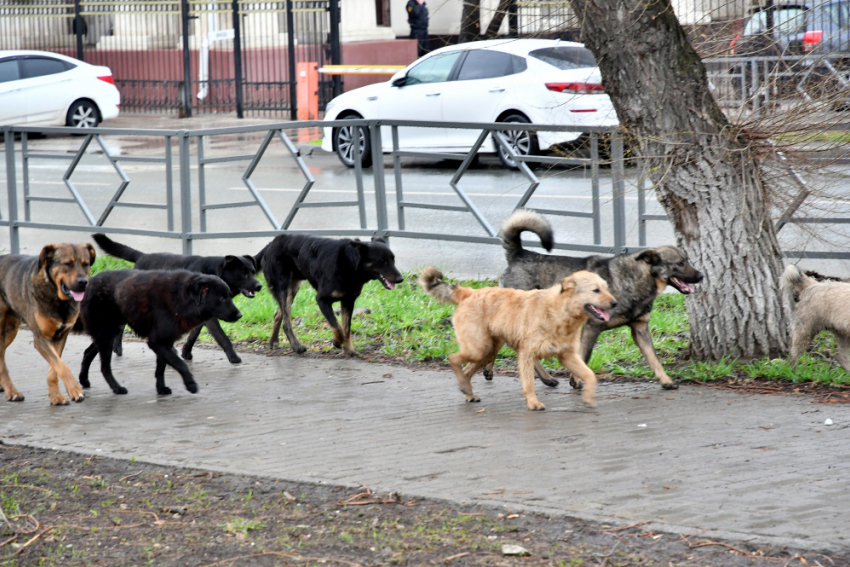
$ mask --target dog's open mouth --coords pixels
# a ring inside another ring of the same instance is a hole
[[[693,292],[694,288],[689,284],[676,277],[670,277],[668,283],[678,290],[681,294],[689,294]]]
[[[242,288],[240,288],[241,293],[245,296],[249,298],[254,298],[255,296],[255,292]]]
[[[379,280],[386,289],[390,290],[394,290],[396,286],[396,284],[392,282],[391,282],[382,276],[383,275],[378,274],[378,278]]]
[[[83,301],[84,295],[84,291],[76,291],[72,290],[63,282],[60,283],[61,290],[65,295],[71,297],[74,301],[79,302]]]
[[[595,306],[590,304],[585,304],[584,309],[594,317],[599,320],[606,321],[606,323],[610,319],[609,315],[606,311]]]

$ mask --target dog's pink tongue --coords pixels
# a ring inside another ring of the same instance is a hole
[[[83,300],[84,296],[84,292],[82,291],[73,291],[73,290],[70,292],[72,297],[76,302],[80,302]]]
[[[681,291],[689,293],[693,292],[693,287],[678,278],[672,278],[672,281],[674,281]]]
[[[393,282],[387,281],[387,284],[390,290],[394,290],[396,288],[396,284]]]
[[[610,317],[606,310],[599,309],[598,310],[604,321],[609,321]]]

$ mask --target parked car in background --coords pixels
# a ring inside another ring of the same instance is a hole
[[[103,120],[116,117],[119,113],[120,95],[114,84],[112,73],[108,67],[91,65],[73,58],[54,53],[38,51],[0,51],[0,124],[55,126],[70,126],[80,128],[96,127]]]
[[[468,43],[441,48],[419,59],[386,82],[362,87],[336,97],[326,107],[325,120],[354,119],[388,119],[451,122],[493,122],[588,126],[618,126],[619,122],[609,97],[605,94],[599,69],[591,52],[579,43],[539,39],[500,39]],[[481,131],[450,128],[399,127],[400,149],[463,153],[470,151]],[[574,141],[582,136],[582,132],[506,131],[504,135],[512,148],[518,155],[534,155],[553,146]],[[342,163],[354,167],[354,129],[349,127],[324,128],[323,150],[336,152]],[[490,139],[482,145],[480,152],[496,152],[507,167],[517,168],[516,160]],[[373,160],[367,131],[360,139],[362,163],[369,166]],[[392,151],[391,129],[382,127],[383,152]]]
[[[813,4],[804,14],[804,26],[798,30],[792,45],[799,45],[800,53],[815,55],[839,55],[846,56],[850,55],[850,0],[834,0]]]
[[[731,55],[740,57],[757,56],[799,55],[801,51],[798,36],[800,31],[805,25],[805,17],[808,7],[801,4],[782,4],[766,8],[759,8],[755,10],[746,22],[742,30],[731,43]]]
[[[732,41],[732,55],[741,56],[758,56],[783,55],[798,56],[810,54],[817,55],[850,55],[850,0],[828,0],[814,4],[782,4],[756,10],[747,21],[741,33]]]

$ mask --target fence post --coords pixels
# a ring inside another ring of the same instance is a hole
[[[241,33],[240,18],[238,0],[232,0],[232,24],[234,32],[233,48],[236,103],[236,110],[237,118],[242,119],[244,116],[243,85],[242,55],[241,48]]]
[[[84,61],[84,48],[83,41],[85,24],[81,14],[81,0],[74,0],[74,14],[73,27],[76,38],[77,59]]]
[[[612,185],[614,217],[614,250],[615,254],[623,253],[625,248],[625,231],[624,180],[624,163],[623,140],[620,130],[611,131],[612,175]]]
[[[189,12],[190,6],[188,0],[181,0],[182,35],[183,61],[183,85],[181,101],[181,117],[192,117],[192,105],[191,101],[192,97],[191,68],[189,33]]]
[[[17,224],[18,219],[17,196],[15,155],[14,136],[10,126],[3,127],[5,145],[6,167],[6,185],[8,200],[9,212],[8,210],[10,238],[10,253],[15,254],[20,254],[19,231]]]
[[[192,255],[192,242],[190,233],[192,229],[191,188],[190,153],[190,141],[189,132],[185,130],[178,131],[179,143],[180,194],[181,196],[181,238],[183,245],[183,254],[188,255]]]
[[[598,134],[593,132],[590,137],[591,153],[591,169],[592,211],[592,215],[594,242],[595,246],[601,244],[601,216],[599,192],[599,165]]]
[[[383,161],[381,131],[381,127],[379,122],[370,122],[372,163],[374,185],[375,189],[377,220],[378,225],[377,229],[378,235],[388,241],[389,239],[387,235],[388,227],[387,201],[386,194]],[[355,143],[359,144],[359,140],[355,140]]]
[[[342,63],[340,43],[340,36],[339,29],[340,21],[339,0],[329,0],[330,31],[329,36],[331,64],[337,65]],[[339,75],[332,75],[332,98],[342,94],[342,77]]]
[[[295,51],[296,47],[295,42],[295,26],[294,22],[292,0],[286,0],[286,16],[288,43],[287,56],[288,54],[289,79],[290,87],[289,91],[290,103],[290,118],[293,122],[298,120],[297,111],[296,56]]]

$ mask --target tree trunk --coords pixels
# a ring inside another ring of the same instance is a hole
[[[599,63],[606,91],[610,95],[622,124],[655,185],[657,196],[674,228],[679,246],[689,255],[691,263],[707,275],[687,301],[691,333],[691,356],[707,361],[727,357],[775,356],[787,351],[790,308],[783,300],[777,284],[783,268],[783,259],[770,216],[767,192],[763,185],[760,164],[753,139],[729,123],[711,95],[702,62],[690,44],[671,7],[669,0],[571,0],[573,9],[583,22],[582,38]]]
[[[485,38],[492,39],[496,38],[507,11],[514,0],[500,0],[495,12],[490,22],[484,35]]]
[[[462,43],[478,40],[480,35],[480,0],[464,0],[462,10],[460,31],[459,38],[459,42]]]

